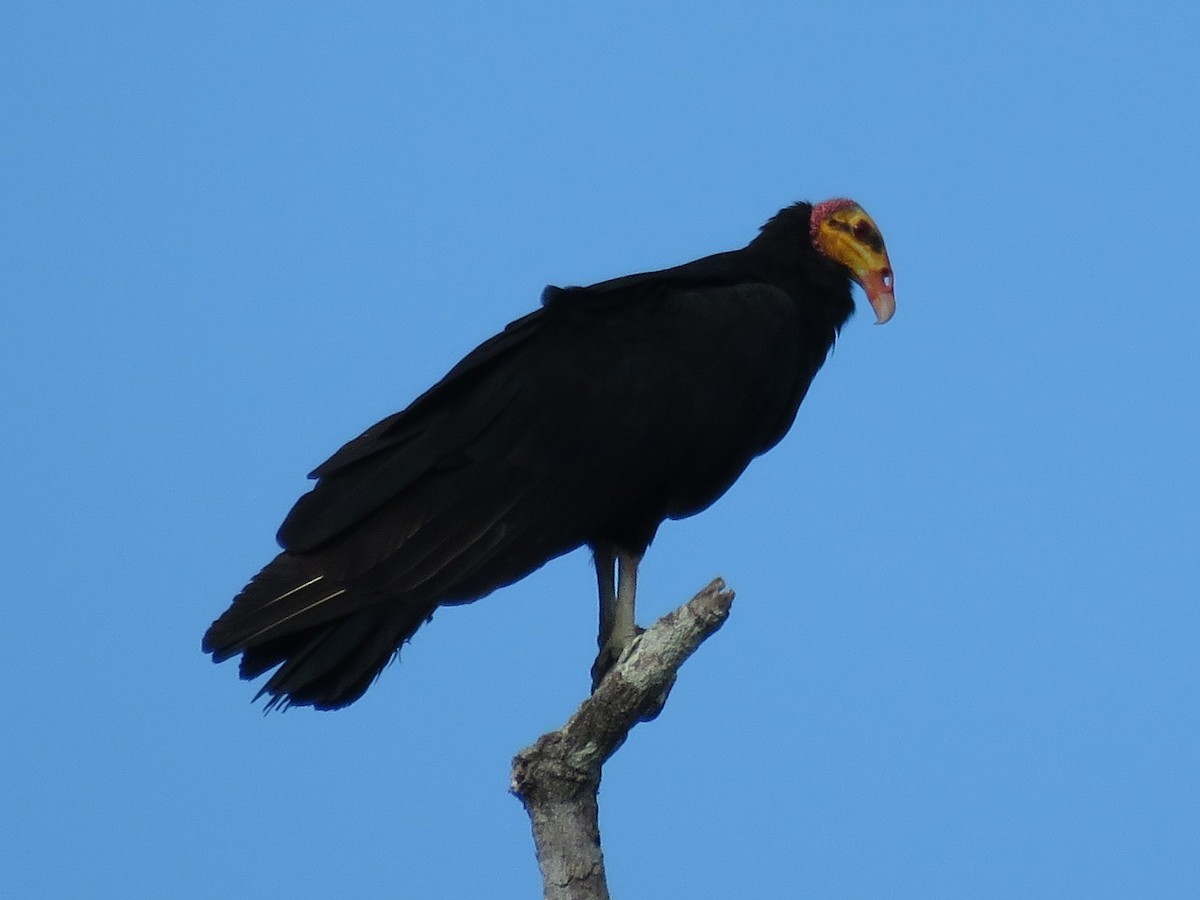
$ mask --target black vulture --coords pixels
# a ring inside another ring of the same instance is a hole
[[[797,203],[779,211],[747,246],[663,270],[630,275],[584,287],[546,287],[540,306],[476,348],[407,408],[370,427],[311,473],[316,485],[294,505],[277,534],[283,551],[256,575],[206,633],[202,646],[217,662],[241,654],[240,675],[249,680],[276,669],[258,695],[270,694],[269,706],[343,707],[359,698],[401,647],[441,605],[469,603],[522,578],[554,558],[587,544],[593,552],[600,597],[599,655],[592,670],[595,684],[635,635],[634,604],[638,564],[663,520],[689,517],[708,507],[728,489],[752,459],[775,445],[789,429],[808,388],[853,310],[851,281],[862,286],[881,324],[894,314],[892,271],[880,230],[858,203],[838,198],[815,205]]]

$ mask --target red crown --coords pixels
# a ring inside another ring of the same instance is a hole
[[[844,209],[859,206],[855,201],[845,198],[833,198],[814,205],[812,211],[810,221],[810,234],[815,247],[820,223],[830,215]]]

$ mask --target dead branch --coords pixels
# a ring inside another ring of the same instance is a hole
[[[603,764],[619,748],[637,722],[653,720],[661,711],[681,665],[728,617],[734,594],[717,578],[687,603],[663,617],[641,635],[564,726],[539,738],[535,744],[521,751],[513,761],[511,790],[520,798],[530,817],[546,900],[605,900],[609,897],[600,842],[597,797]]]

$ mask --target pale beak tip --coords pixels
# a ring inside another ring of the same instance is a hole
[[[879,269],[863,273],[855,278],[863,289],[876,314],[876,324],[885,324],[892,318],[895,312],[896,304],[894,293],[894,280],[890,267],[884,267]]]
[[[893,316],[895,312],[896,306],[894,295],[891,291],[868,297],[876,314],[876,325],[886,324]]]

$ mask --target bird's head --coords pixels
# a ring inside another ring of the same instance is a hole
[[[877,316],[877,324],[886,323],[895,312],[894,283],[893,273],[881,233],[872,218],[854,201],[838,197],[818,204],[812,208],[810,229],[813,244],[819,252],[850,270],[851,276],[864,290]]]

